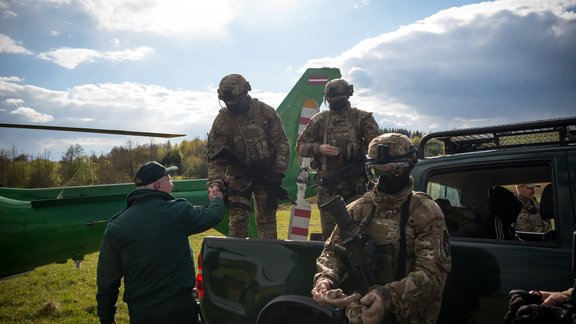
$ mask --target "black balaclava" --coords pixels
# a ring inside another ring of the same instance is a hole
[[[249,111],[251,107],[249,97],[245,94],[239,101],[232,103],[227,103],[225,102],[227,108],[231,113],[236,114],[243,114]]]
[[[378,191],[387,194],[393,195],[401,192],[405,188],[409,185],[410,171],[406,170],[405,172],[398,176],[382,175],[378,177],[377,188]]]
[[[342,97],[337,100],[328,102],[330,111],[331,110],[337,111],[347,106],[349,102],[347,97]]]

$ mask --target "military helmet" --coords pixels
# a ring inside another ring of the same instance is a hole
[[[418,160],[416,147],[406,135],[395,133],[386,133],[374,138],[369,145],[368,150],[366,166],[366,171],[370,181],[376,182],[378,177],[382,175],[398,176],[403,174],[404,172],[409,171],[415,166]]]
[[[324,96],[327,98],[344,97],[342,96],[348,97],[352,96],[354,91],[353,86],[343,79],[335,79],[326,83],[324,91]]]
[[[218,90],[218,97],[220,100],[227,101],[233,100],[238,97],[242,95],[246,95],[251,89],[249,82],[240,74],[229,74],[224,77],[220,82]]]

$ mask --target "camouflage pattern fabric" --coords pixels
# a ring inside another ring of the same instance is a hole
[[[391,295],[391,307],[389,311],[398,323],[436,323],[440,310],[446,277],[451,268],[451,261],[449,237],[442,211],[427,193],[413,192],[412,178],[410,184],[400,195],[387,195],[374,190],[367,193],[347,207],[352,219],[358,222],[374,212],[374,218],[365,231],[368,239],[378,244],[392,243],[392,259],[397,260],[400,242],[400,212],[402,203],[411,195],[408,221],[406,227],[406,276],[396,281],[387,282],[378,275],[379,285]],[[314,276],[314,284],[322,279],[328,279],[336,289],[347,269],[345,261],[335,254],[334,244],[342,244],[338,226],[326,242],[323,251],[317,260],[318,273]],[[392,265],[396,271],[396,260]]]
[[[514,229],[517,231],[536,232],[548,232],[551,228],[550,223],[542,219],[539,213],[539,207],[537,203],[534,199],[524,199],[516,195],[517,199],[522,203],[522,208],[514,225]]]
[[[245,113],[239,114],[233,114],[226,108],[221,109],[214,121],[207,140],[206,155],[207,160],[222,146],[228,146],[241,158],[247,163],[263,161],[270,161],[269,165],[276,172],[284,174],[288,166],[290,151],[289,143],[281,121],[273,107],[248,96],[251,108]],[[245,176],[245,168],[221,159],[208,162],[208,185],[217,184],[222,185],[226,182],[228,191],[228,206],[230,210],[230,221],[229,236],[247,238],[248,221],[250,208],[250,197],[254,193],[256,221],[261,238],[276,238],[276,208],[266,208],[267,191],[265,186],[253,186],[251,192],[245,192],[248,186]]]
[[[360,161],[365,157],[369,143],[380,134],[380,130],[371,113],[352,107],[348,102],[348,106],[338,111],[330,110],[323,111],[313,116],[305,129],[297,140],[297,151],[300,156],[313,158],[312,167],[318,170],[317,181],[322,177],[328,175],[345,166],[356,161]],[[356,196],[364,193],[367,181],[365,175],[354,178],[342,179],[330,188],[319,187],[318,200],[318,206],[326,202],[334,195],[340,195],[348,202]],[[334,226],[334,221],[328,213],[320,212],[324,240],[328,237]],[[318,150],[321,144],[329,144],[339,148],[340,154],[334,157],[322,156]],[[326,143],[323,142],[326,134]]]

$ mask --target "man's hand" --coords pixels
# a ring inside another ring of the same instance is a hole
[[[332,286],[329,280],[319,280],[313,288],[311,292],[312,297],[317,301],[319,301],[321,296],[325,294],[327,291],[332,289]]]
[[[322,155],[329,156],[337,156],[340,152],[338,147],[332,146],[328,144],[321,144],[319,147],[319,151]]]
[[[361,315],[361,319],[363,324],[376,324],[380,323],[383,319],[386,311],[390,308],[390,300],[383,301],[382,297],[377,293],[373,291],[369,291],[365,296],[361,298],[360,303],[363,305]]]
[[[209,200],[212,200],[216,198],[220,198],[223,199],[223,194],[220,187],[217,185],[213,185],[208,188],[208,192]]]
[[[558,292],[540,291],[540,292],[542,299],[543,304],[547,305],[556,306],[560,306],[565,302],[567,301],[570,296],[562,292]],[[530,291],[530,294],[535,294],[538,292],[534,291]]]

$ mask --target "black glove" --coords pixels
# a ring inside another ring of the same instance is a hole
[[[548,305],[537,305],[533,304],[520,307],[518,310],[516,318],[512,320],[511,324],[572,324],[572,321],[564,308]]]
[[[279,172],[274,172],[271,176],[269,181],[270,185],[275,186],[280,186],[282,183],[282,181],[285,176],[283,173]]]
[[[285,195],[281,186],[283,177],[284,179],[284,174],[279,172],[273,172],[268,179],[268,186],[269,186],[268,190],[267,203],[266,201],[267,208],[272,209],[276,209],[278,205],[278,200],[284,198],[283,196]]]

